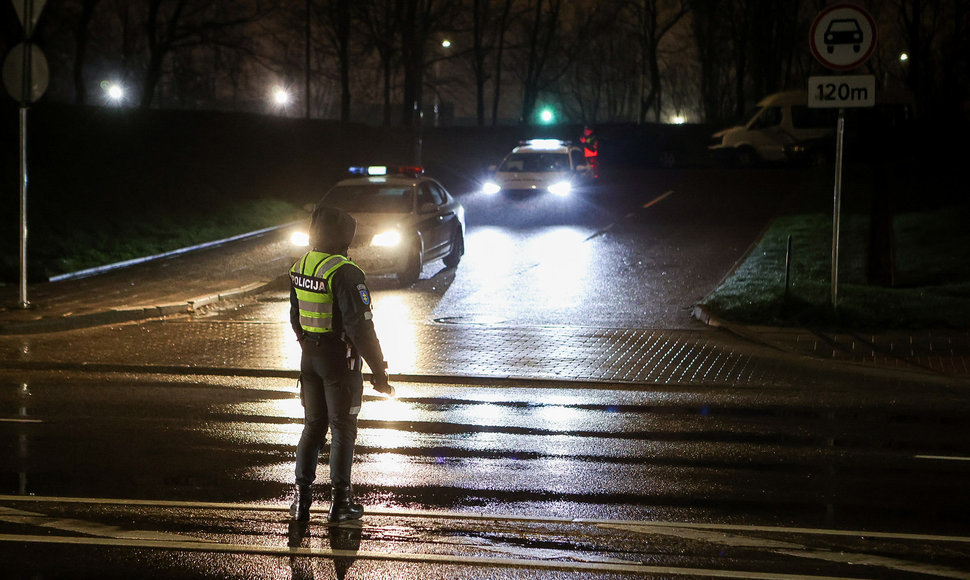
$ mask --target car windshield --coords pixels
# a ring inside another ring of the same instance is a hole
[[[356,184],[337,186],[330,190],[323,199],[322,203],[340,208],[352,213],[356,212],[365,213],[409,213],[412,207],[413,191],[410,186],[405,186],[381,184]]]
[[[570,166],[568,155],[564,153],[516,153],[508,156],[503,162],[499,170],[503,172],[553,172],[568,171]]]

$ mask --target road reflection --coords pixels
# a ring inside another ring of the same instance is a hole
[[[421,326],[437,320],[485,324],[525,323],[532,324],[583,323],[582,315],[598,307],[589,297],[595,286],[591,281],[601,274],[595,257],[598,248],[596,230],[588,226],[561,225],[513,229],[497,226],[481,226],[469,229],[466,235],[466,254],[457,268],[442,268],[440,261],[426,265],[420,280],[410,287],[401,288],[393,277],[367,278],[373,297],[374,323],[391,373],[406,373],[418,367],[420,353],[417,348]],[[286,368],[299,368],[301,349],[290,331],[281,333],[278,357]],[[281,297],[279,301],[262,306],[272,310],[271,318],[289,327],[289,303]]]
[[[377,293],[373,295],[374,324],[384,355],[389,367],[388,371],[393,374],[396,369],[414,369],[417,361],[417,331],[412,316],[411,306],[406,295],[396,292],[394,293]]]
[[[461,308],[479,313],[504,314],[510,318],[518,318],[524,309],[530,312],[555,310],[564,307],[575,307],[588,289],[586,282],[592,271],[593,244],[587,242],[594,231],[588,228],[569,226],[554,226],[522,231],[512,231],[498,227],[482,227],[469,233],[466,243],[466,257],[459,266],[456,284],[472,293],[463,297]]]

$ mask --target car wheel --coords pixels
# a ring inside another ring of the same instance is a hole
[[[419,243],[415,242],[409,252],[402,269],[397,274],[398,281],[401,286],[409,286],[414,283],[419,279],[422,268],[422,262]]]
[[[463,235],[459,226],[454,233],[451,246],[451,250],[443,259],[444,264],[448,267],[456,267],[458,264],[464,252],[464,244]]]

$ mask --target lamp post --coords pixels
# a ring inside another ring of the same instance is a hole
[[[433,122],[435,127],[440,126],[440,110],[441,104],[440,93],[438,84],[439,80],[439,69],[441,61],[446,58],[447,52],[452,46],[450,39],[445,38],[440,43],[442,56],[435,60],[433,68],[434,80],[434,89]]]

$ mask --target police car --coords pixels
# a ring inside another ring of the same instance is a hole
[[[492,173],[483,185],[483,191],[487,194],[507,193],[530,194],[549,193],[557,196],[566,197],[583,186],[589,183],[592,177],[591,169],[587,163],[582,149],[567,142],[556,139],[533,139],[522,142],[507,155],[498,166],[492,168]]]
[[[424,265],[439,258],[449,267],[457,266],[464,252],[465,221],[463,208],[437,180],[424,175],[423,168],[414,166],[371,166],[348,168],[353,176],[338,182],[321,199],[317,204],[338,207],[350,213],[358,222],[357,233],[348,253],[350,258],[369,275],[394,274],[402,285],[409,285],[418,279]],[[308,243],[307,233],[303,230],[290,238],[294,245],[306,247]]]

